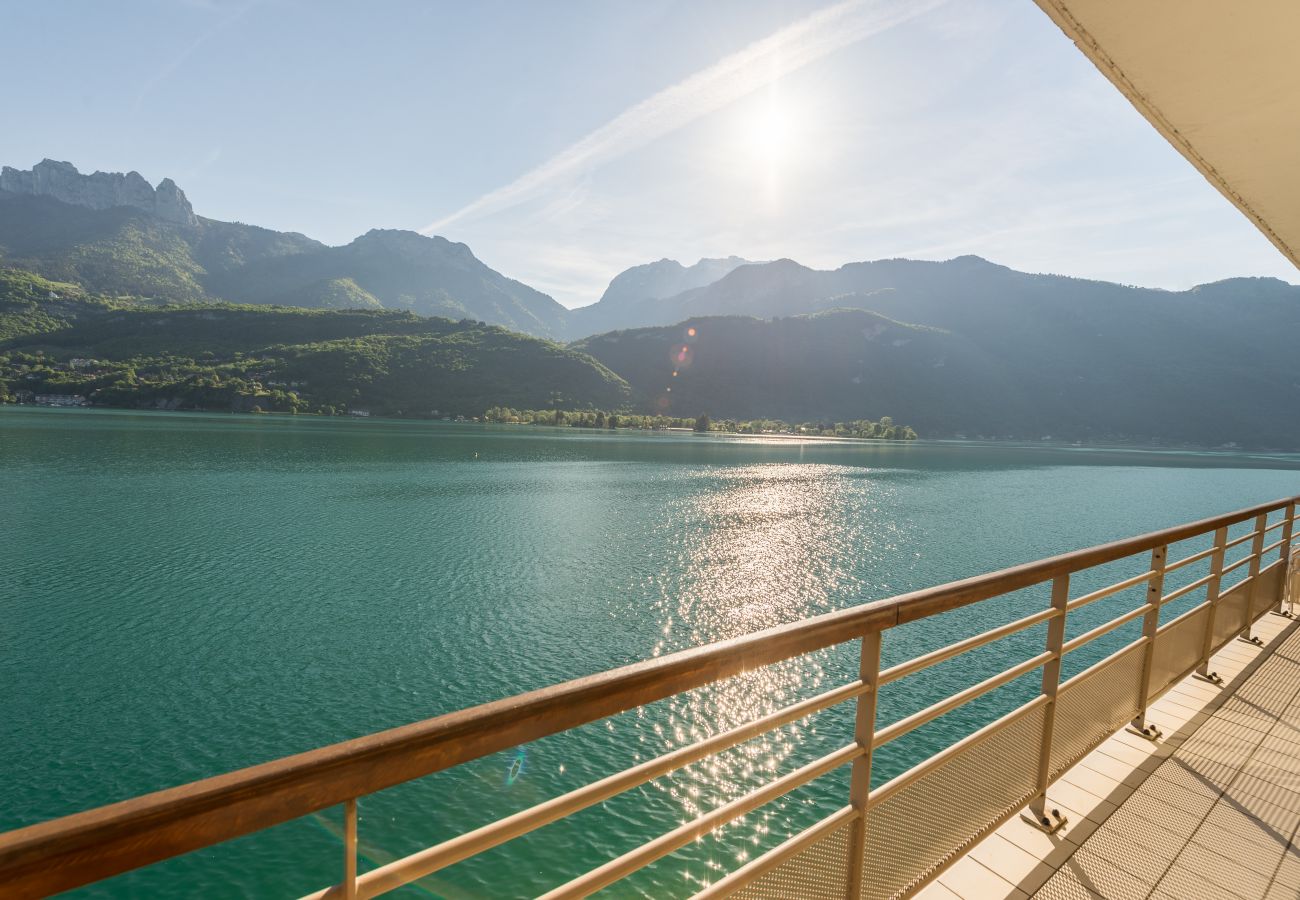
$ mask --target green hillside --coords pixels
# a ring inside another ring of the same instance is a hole
[[[799,421],[833,421],[890,416],[914,426],[923,437],[973,437],[1157,443],[1213,447],[1228,444],[1272,448],[1300,448],[1300,422],[1284,412],[1294,407],[1300,383],[1291,371],[1291,354],[1277,349],[1295,330],[1271,334],[1261,310],[1237,309],[1236,317],[1251,328],[1225,328],[1191,343],[1188,322],[1148,323],[1140,308],[1126,314],[1127,328],[1096,336],[1078,332],[1104,327],[1062,304],[1054,311],[1002,313],[992,301],[968,312],[967,332],[903,324],[871,311],[852,309],[766,320],[743,317],[696,317],[676,325],[611,332],[573,344],[627,379],[641,402],[679,416],[706,412],[715,419],[772,416]],[[1182,335],[1189,343],[1170,347],[1161,334]],[[1099,352],[1102,342],[1117,352]]]
[[[13,399],[39,393],[81,394],[98,403],[128,407],[191,408],[335,413],[360,408],[377,415],[479,415],[492,404],[543,408],[558,394],[572,405],[617,409],[627,404],[631,392],[623,380],[585,354],[480,322],[421,317],[410,312],[371,310],[334,311],[218,304],[167,305],[95,295],[24,272],[0,269],[0,398]]]
[[[252,226],[199,219],[196,225],[167,221],[127,206],[98,210],[71,205],[47,197],[0,194],[0,264],[32,271],[57,280],[76,282],[102,294],[153,297],[180,303],[210,298],[204,283],[210,276],[269,257],[299,253],[324,246],[300,235],[280,233]]]
[[[714,419],[748,420],[769,417],[795,422],[837,422],[888,417],[914,426],[921,435],[943,416],[934,414],[948,404],[949,380],[988,370],[985,361],[967,342],[944,331],[900,323],[860,309],[770,321],[746,317],[701,317],[670,326],[607,333],[571,345],[616,369],[631,384],[640,405],[674,415],[708,414]],[[999,384],[996,389],[967,398],[991,424],[1017,392],[1014,384]]]

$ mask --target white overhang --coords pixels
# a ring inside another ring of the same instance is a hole
[[[1292,263],[1300,267],[1300,0],[1035,0],[1073,42],[1186,159],[1247,216]]]

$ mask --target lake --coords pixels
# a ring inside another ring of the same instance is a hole
[[[405,422],[0,407],[0,548],[0,723],[0,830],[6,830],[637,660],[1064,551],[1300,493],[1300,456],[1100,450],[926,442],[883,444]],[[363,870],[855,676],[852,646],[772,668],[363,799],[360,826]],[[839,711],[656,782],[392,895],[467,898],[527,895],[550,887],[735,795],[763,773],[783,772],[848,740],[849,724]],[[80,890],[79,897],[297,896],[341,877],[340,812],[333,810]],[[683,896],[846,801],[843,778],[831,777],[642,873],[612,895]],[[1035,629],[897,684],[881,700],[885,722],[1007,666],[1041,647],[1042,630]],[[1028,591],[890,632],[883,645],[886,665],[1042,607],[1045,593]],[[881,751],[876,777],[888,777],[1033,695],[1035,672]],[[1118,613],[1123,594],[1070,619],[1071,635]],[[1067,660],[1067,675],[1101,657],[1090,647]],[[1136,635],[1128,625],[1105,646],[1112,650]],[[1111,581],[1142,568],[1116,563]]]

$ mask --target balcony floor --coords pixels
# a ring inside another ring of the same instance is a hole
[[[1166,735],[1155,745],[1126,728],[1111,737],[1048,789],[1048,803],[1069,817],[1069,826],[1050,837],[1015,816],[943,873],[917,897],[934,900],[1037,897],[1043,900],[1276,900],[1300,897],[1300,636],[1300,623],[1269,613],[1253,626],[1264,647],[1236,639],[1215,656],[1210,667],[1225,679],[1221,689],[1195,676],[1183,680],[1152,706],[1149,717]]]

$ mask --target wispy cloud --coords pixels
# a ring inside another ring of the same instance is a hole
[[[511,182],[484,195],[420,230],[427,234],[464,219],[484,216],[522,203],[553,187],[557,183],[631,152],[843,48],[880,33],[941,5],[946,0],[847,0],[803,18],[638,103],[550,159]]]

